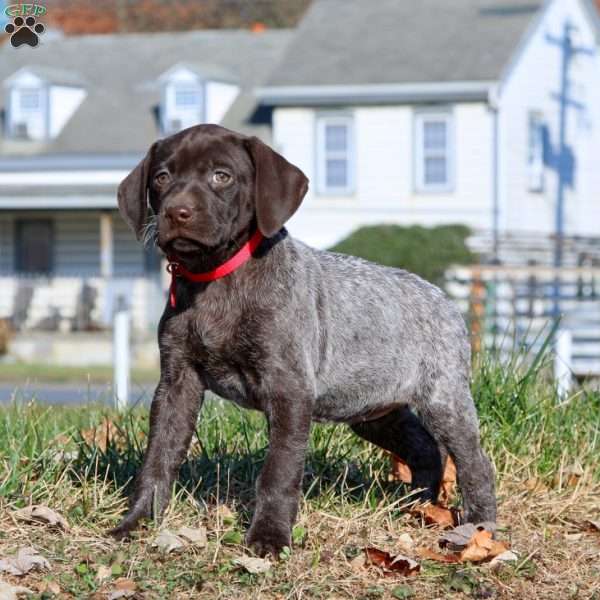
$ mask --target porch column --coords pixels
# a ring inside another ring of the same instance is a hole
[[[109,212],[102,212],[100,215],[100,270],[101,276],[108,279],[113,276],[113,247],[114,243],[112,214]]]

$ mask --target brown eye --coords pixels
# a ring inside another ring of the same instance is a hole
[[[161,172],[155,176],[155,184],[159,187],[161,187],[169,183],[170,179],[170,175],[166,172]]]
[[[212,177],[213,183],[220,185],[224,185],[230,182],[232,178],[230,174],[222,170],[218,170],[214,172]]]

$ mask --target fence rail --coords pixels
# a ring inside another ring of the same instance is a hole
[[[571,367],[576,376],[600,376],[600,268],[575,266],[559,268],[547,266],[485,266],[455,267],[449,270],[446,276],[446,290],[457,302],[468,319],[471,331],[473,347],[475,351],[484,347],[506,352],[519,348],[529,349],[535,352],[541,345],[555,316],[554,304],[557,299],[560,309],[561,329],[570,332],[572,343]]]

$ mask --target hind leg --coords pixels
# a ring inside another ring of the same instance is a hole
[[[479,424],[475,408],[468,385],[466,381],[438,381],[430,396],[425,402],[419,403],[419,411],[426,426],[438,442],[446,448],[456,465],[458,483],[463,497],[465,521],[475,523],[486,521],[496,522],[495,478],[491,463],[481,447],[479,432]]]
[[[424,488],[418,495],[421,500],[435,502],[438,496],[442,474],[442,456],[439,446],[414,413],[407,407],[401,407],[375,420],[351,425],[352,430],[362,438],[394,454],[406,462],[412,471],[412,484],[415,489]]]

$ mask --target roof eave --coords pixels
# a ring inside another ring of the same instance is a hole
[[[281,86],[267,86],[258,89],[256,94],[261,106],[296,106],[300,105],[321,106],[347,104],[394,104],[436,102],[464,102],[487,101],[490,91],[497,81],[462,81],[460,82],[436,82],[389,84],[339,85]]]

